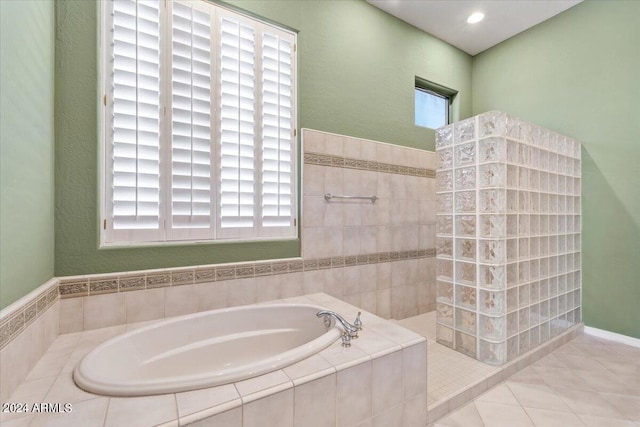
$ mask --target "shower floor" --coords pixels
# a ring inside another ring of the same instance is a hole
[[[428,374],[427,389],[427,406],[429,410],[457,396],[471,385],[479,382],[500,371],[501,368],[488,365],[473,359],[436,342],[436,313],[435,311],[396,321],[400,325],[427,338],[427,368]]]

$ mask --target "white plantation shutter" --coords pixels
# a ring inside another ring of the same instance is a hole
[[[113,233],[132,237],[139,236],[157,236],[160,218],[160,176],[159,161],[160,119],[159,115],[160,95],[160,27],[159,6],[157,1],[137,1],[125,0],[112,3],[111,16],[112,45],[110,50],[111,76],[110,98],[112,102],[108,119],[112,141],[109,160],[111,173],[106,180],[109,184],[111,219],[108,225]],[[156,230],[152,233],[138,232],[135,230]]]
[[[212,87],[211,74],[212,70],[211,37],[212,19],[209,6],[202,2],[192,2],[188,3],[174,2],[172,6],[172,60],[171,115],[172,119],[171,170],[171,225],[173,229],[190,229],[195,231],[184,233],[170,232],[173,238],[195,237],[213,237],[214,221],[213,213],[212,166]]]
[[[262,226],[266,228],[277,227],[291,227],[293,220],[294,177],[293,172],[293,92],[293,37],[289,35],[282,36],[268,30],[262,36],[262,201]]]
[[[240,229],[250,229],[254,228],[255,189],[255,64],[255,33],[252,27],[244,24],[241,20],[224,14],[220,21],[220,54],[219,59],[220,109],[220,150],[219,215],[220,219],[219,232],[226,237],[235,237],[243,235]]]
[[[101,244],[132,244],[172,241],[200,241],[229,239],[296,238],[296,233],[295,137],[295,34],[204,1],[194,0],[118,0],[103,2],[103,77],[105,86],[104,131],[104,164],[102,210],[104,222]]]

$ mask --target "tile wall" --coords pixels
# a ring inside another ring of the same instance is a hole
[[[484,362],[500,365],[547,341],[581,320],[581,150],[579,142],[500,112],[489,112],[439,129],[436,134],[436,151],[438,158],[436,199],[438,204],[437,249],[437,341]]]

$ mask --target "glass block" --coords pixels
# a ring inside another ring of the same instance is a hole
[[[541,327],[537,326],[536,327],[531,329],[529,338],[530,338],[530,345],[532,349],[537,347],[541,343],[540,338],[540,328]]]
[[[506,154],[507,162],[515,165],[516,164],[518,163],[518,144],[514,141],[510,140],[506,140]]]
[[[530,326],[534,326],[539,325],[542,321],[540,314],[540,305],[538,304],[533,304],[529,307],[530,309]]]
[[[518,192],[515,190],[507,190],[506,192],[507,208],[506,207],[507,212],[512,212],[514,213],[518,211]]]
[[[539,290],[540,300],[543,301],[549,298],[549,281],[546,279],[544,279],[540,281]]]
[[[479,140],[479,163],[492,162],[504,162],[506,159],[506,142],[504,138],[492,137],[494,138],[487,138]]]
[[[480,337],[486,339],[497,341],[502,341],[506,340],[506,317],[503,316],[497,317],[481,315],[479,317],[479,327]]]
[[[437,343],[444,345],[450,348],[453,348],[453,329],[436,323],[436,339]]]
[[[500,238],[506,236],[505,223],[505,215],[479,215],[480,225],[480,237],[489,237]]]
[[[552,318],[549,323],[550,327],[550,338],[554,338],[559,335],[561,331],[560,324],[560,319],[556,317],[557,318]]]
[[[533,238],[530,238],[530,243],[529,252],[531,257],[538,257],[539,255],[539,247],[540,239],[535,237],[531,237]]]
[[[508,314],[507,317],[507,337],[511,337],[519,333],[518,322],[518,313],[519,312],[515,311],[513,312]]]
[[[469,166],[475,164],[475,150],[476,146],[473,142],[455,146],[455,165],[458,167],[465,166]]]
[[[530,345],[529,336],[529,331],[524,331],[519,334],[519,350],[520,354],[523,354],[527,352],[531,349]]]
[[[518,309],[519,305],[518,298],[518,287],[515,287],[507,289],[507,312],[512,312]],[[516,320],[516,327],[517,325],[517,318]]]
[[[549,174],[546,172],[541,172],[540,175],[540,180],[539,185],[540,191],[547,192],[548,192],[549,188]]]
[[[518,194],[518,208],[519,212],[524,213],[528,212],[529,210],[529,193],[525,191],[519,191]]]
[[[456,212],[476,212],[476,193],[472,191],[466,191],[464,192],[460,192],[456,193],[455,197],[456,201]]]
[[[474,310],[476,309],[476,288],[457,284],[455,286],[455,294],[456,306],[460,306]]]
[[[507,360],[509,361],[513,360],[518,357],[519,351],[518,335],[513,337],[507,340]]]
[[[528,184],[529,178],[528,169],[524,167],[520,167],[518,170],[518,188],[522,190],[528,189],[529,187],[529,182]]]
[[[492,187],[496,187],[500,188],[506,185],[506,169],[504,164],[496,163],[490,163],[486,164],[479,165],[479,186],[482,188]]]
[[[540,333],[540,342],[542,343],[546,342],[550,339],[549,322],[547,321],[540,325],[539,329]]]
[[[476,358],[476,337],[464,333],[459,331],[455,331],[455,350],[459,351],[471,357]]]
[[[452,235],[453,231],[453,217],[450,215],[437,215],[436,218],[436,234],[441,235]]]
[[[529,207],[530,213],[539,213],[540,211],[540,200],[539,193],[533,192],[529,192]]]
[[[525,215],[521,214],[520,216],[519,214],[518,229],[518,234],[521,236],[526,236],[530,234],[530,219],[528,215]]]
[[[456,262],[456,267],[455,281],[458,283],[468,284],[471,285],[475,285],[476,273],[476,265],[473,263],[460,262]]]
[[[522,124],[521,120],[515,117],[507,115],[505,119],[505,130],[508,137],[516,140],[520,140],[521,136],[521,128]]]
[[[475,137],[475,118],[472,118],[461,121],[455,123],[454,139],[456,144],[474,139]]]
[[[473,239],[456,239],[456,259],[460,259],[472,262],[476,260],[476,241]]]
[[[532,191],[533,190],[539,191],[539,172],[536,170],[530,169],[529,172],[529,177],[528,181],[529,187]]]
[[[453,307],[450,305],[436,302],[436,319],[438,323],[449,326],[453,326]]]
[[[531,260],[529,263],[529,276],[531,281],[535,281],[539,279],[539,260],[535,259],[536,260]]]
[[[479,193],[479,211],[483,213],[500,213],[505,211],[505,194],[504,190],[490,189],[488,190],[480,190]]]
[[[520,284],[528,283],[529,279],[529,263],[528,261],[524,261],[519,263],[518,264],[518,279]]]
[[[558,309],[559,313],[563,313],[567,311],[568,307],[567,306],[567,301],[566,294],[561,294],[563,295],[559,295],[558,300]]]
[[[476,335],[476,328],[477,316],[475,312],[464,310],[460,308],[455,308],[455,326],[456,330],[460,330],[472,334]]]
[[[450,170],[443,171],[436,171],[436,191],[438,192],[449,191],[453,191],[453,172]]]
[[[540,215],[531,215],[529,218],[529,233],[533,236],[538,236],[540,233]],[[532,256],[537,256],[532,252],[531,257]]]
[[[476,167],[468,167],[466,168],[456,169],[455,176],[455,186],[456,190],[467,189],[474,189],[476,185]]]
[[[518,251],[517,245],[518,243],[517,239],[509,239],[507,240],[506,241],[506,261],[508,262],[517,261]]]
[[[480,290],[479,303],[479,308],[480,312],[484,314],[495,315],[502,315],[505,313],[506,297],[506,293],[503,291],[496,291]]]
[[[495,111],[491,111],[482,114],[478,116],[479,126],[479,137],[481,138],[492,135],[503,135],[504,133],[505,117],[504,119],[505,114],[501,112]]]
[[[557,275],[549,278],[549,295],[550,297],[554,297],[558,295],[558,279]]]
[[[492,365],[500,365],[504,364],[507,360],[507,352],[506,348],[507,346],[506,342],[502,342],[496,343],[480,340],[479,360],[485,363]]]
[[[442,193],[440,194],[436,194],[436,201],[437,213],[446,214],[453,213],[453,193]]]
[[[536,303],[540,301],[540,285],[541,287],[540,281],[535,281],[530,284],[530,297],[531,303]]]
[[[453,148],[447,148],[440,150],[436,151],[437,159],[437,169],[449,169],[453,167]]]
[[[523,331],[529,328],[530,323],[529,315],[530,315],[528,306],[524,308],[521,308],[518,312],[518,318],[519,330]]]
[[[436,281],[436,297],[437,301],[442,303],[453,304],[453,284],[451,283],[440,281]]]
[[[518,267],[518,263],[514,263],[510,264],[507,264],[507,287],[511,287],[519,285]]]
[[[534,146],[532,146],[530,150],[530,161],[531,167],[536,169],[540,169],[540,149]]]
[[[494,289],[503,289],[506,287],[506,283],[505,266],[499,265],[486,265],[480,264],[478,268],[479,268],[479,274],[480,286],[487,288]]]
[[[437,269],[437,279],[442,280],[448,281],[452,281],[453,277],[453,261],[438,258],[436,261]]]
[[[518,259],[521,259],[520,260],[529,258],[529,239],[525,238],[522,238],[518,239]]]
[[[545,172],[549,170],[549,155],[548,151],[544,150],[543,149],[540,153],[540,166],[541,170],[545,171]]]
[[[549,157],[549,171],[552,175],[553,174],[557,173],[558,165],[557,154],[553,152],[550,152]]]
[[[554,297],[549,300],[549,315],[552,319],[558,316],[559,312],[558,301],[558,297]]]
[[[554,173],[550,173],[549,176],[549,192],[552,193],[557,193],[557,175]]]
[[[506,262],[505,245],[505,240],[478,240],[479,255],[480,261],[490,264],[502,264]]]
[[[540,217],[539,232],[541,235],[545,235],[549,234],[549,219],[548,215],[541,215]]]
[[[453,240],[450,238],[440,237],[436,237],[436,251],[438,257],[442,257],[453,258]]]
[[[579,309],[574,310],[574,323],[578,323],[582,322],[581,311],[581,309],[577,308]]]
[[[476,219],[475,215],[457,215],[456,218],[456,235],[461,236],[476,237]]]
[[[530,166],[530,148],[528,145],[524,144],[519,144],[518,149],[518,163],[522,166]]]
[[[518,234],[518,220],[517,215],[507,215],[506,218],[506,233],[507,237],[516,237]]]
[[[521,308],[528,306],[530,303],[530,286],[529,284],[525,284],[518,287],[518,307]]]
[[[506,170],[506,187],[509,188],[518,188],[518,181],[519,169],[517,166],[508,164]]]
[[[443,147],[451,145],[453,142],[453,125],[449,125],[436,129],[435,133],[436,137],[436,151]]]

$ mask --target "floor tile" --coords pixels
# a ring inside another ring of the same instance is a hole
[[[516,405],[521,405],[513,394],[510,388],[504,383],[502,383],[484,393],[475,400],[477,400],[498,403]]]
[[[631,421],[611,418],[591,416],[587,415],[577,415],[587,427],[635,427],[640,424],[635,424]]]
[[[577,415],[570,412],[562,412],[536,408],[525,408],[525,410],[535,425],[537,427],[584,427],[584,425]]]
[[[624,419],[621,412],[619,411],[604,398],[596,392],[564,388],[556,390],[562,399],[576,414],[591,415]]]
[[[475,404],[478,411],[486,427],[535,427],[531,420],[522,407],[518,406],[494,403],[490,402],[476,401]]]
[[[570,409],[551,388],[543,384],[530,384],[507,381],[507,385],[521,405],[525,407],[567,412],[571,411]]]
[[[468,404],[437,421],[436,426],[459,427],[486,427],[473,401]]]

